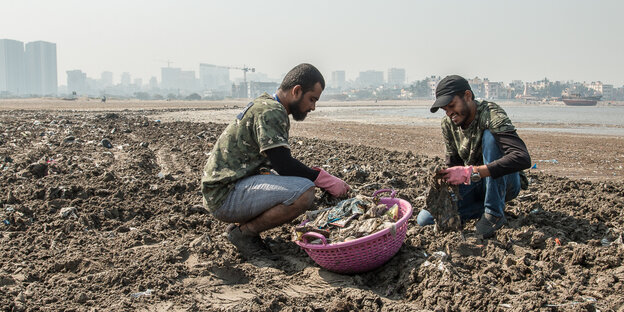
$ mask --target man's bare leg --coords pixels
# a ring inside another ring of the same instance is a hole
[[[312,208],[314,201],[314,187],[312,187],[304,193],[292,204],[287,206],[282,204],[273,207],[261,214],[257,217],[249,222],[232,227],[228,233],[228,238],[231,243],[235,245],[240,252],[248,256],[256,254],[259,252],[269,251],[260,238],[259,233],[276,227],[291,221],[308,210]]]

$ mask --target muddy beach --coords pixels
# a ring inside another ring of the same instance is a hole
[[[166,111],[149,106],[126,110],[120,106],[107,111],[35,110],[0,110],[0,238],[0,306],[6,311],[58,310],[73,311],[117,311],[134,310],[157,311],[347,311],[482,310],[517,311],[538,310],[549,311],[621,311],[624,304],[624,239],[624,185],[621,175],[624,145],[620,137],[600,137],[604,145],[596,145],[596,137],[564,134],[521,133],[538,167],[527,174],[533,183],[505,208],[510,223],[492,239],[482,240],[475,236],[470,222],[461,233],[435,233],[432,227],[417,227],[414,217],[425,201],[427,173],[442,152],[435,128],[409,129],[404,127],[333,122],[314,118],[292,125],[291,148],[294,156],[309,165],[319,165],[346,180],[357,192],[370,195],[375,189],[392,188],[415,208],[404,244],[394,258],[378,269],[364,274],[340,275],[321,269],[292,240],[292,228],[298,220],[262,235],[276,257],[243,259],[222,234],[226,225],[211,217],[201,205],[199,178],[208,153],[225,126],[219,119],[206,118],[204,122],[174,121],[162,117],[171,111],[186,111],[190,108],[170,106]],[[558,164],[537,161],[557,158]],[[210,116],[212,112],[195,107]]]

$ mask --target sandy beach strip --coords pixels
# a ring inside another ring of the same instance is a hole
[[[368,123],[366,118],[356,118],[358,107],[385,106],[396,106],[397,101],[362,101],[360,102],[320,102],[315,112],[311,112],[305,122],[291,122],[291,136],[297,136],[323,139],[400,151],[407,151],[432,157],[444,157],[444,150],[439,125],[439,119],[429,118],[415,125],[397,125],[380,122]],[[572,128],[579,125],[553,125],[516,123],[520,135],[527,145],[535,168],[531,169],[550,174],[578,179],[622,181],[624,173],[624,137],[611,135],[577,134],[547,130],[551,128],[563,127]],[[0,99],[0,113],[17,110],[90,112],[131,110],[142,112],[164,122],[173,121],[208,122],[228,123],[239,110],[246,105],[247,100],[216,101],[146,101],[109,99],[105,104],[96,99],[81,98],[75,101],[68,101],[57,99]],[[332,117],[331,109],[337,107],[351,107],[355,109],[353,120],[337,120]],[[407,107],[425,107],[430,101],[404,101]],[[527,131],[522,128],[539,128],[541,131]]]

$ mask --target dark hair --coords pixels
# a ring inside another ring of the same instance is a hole
[[[282,82],[279,88],[284,91],[291,89],[297,85],[301,85],[304,94],[309,91],[313,90],[313,89],[317,82],[321,84],[321,88],[324,90],[325,86],[325,82],[323,76],[317,68],[310,64],[303,63],[296,66],[287,73]]]
[[[464,95],[466,90],[462,90],[464,91],[459,91],[453,94],[455,96],[460,96],[458,97],[463,98]],[[475,99],[474,92],[471,90],[470,89],[472,96],[472,100],[474,100]]]

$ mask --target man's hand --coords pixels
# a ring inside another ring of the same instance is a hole
[[[348,192],[350,188],[348,184],[342,180],[330,174],[324,170],[320,168],[316,167],[311,168],[320,172],[314,183],[316,186],[324,189],[328,192],[335,197],[339,197],[343,196]]]
[[[444,169],[439,172],[443,174],[443,179],[448,183],[454,185],[462,184],[469,185],[470,183],[470,177],[473,171],[473,166],[455,166],[450,168]]]

